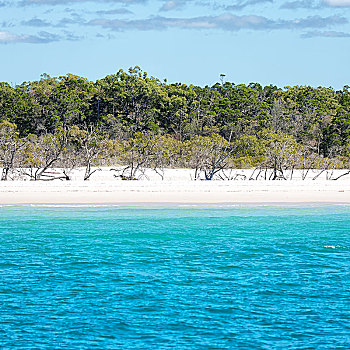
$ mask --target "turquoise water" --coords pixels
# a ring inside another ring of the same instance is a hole
[[[189,207],[157,208],[86,207],[0,207],[0,349],[334,349],[350,349],[350,206],[296,207],[246,207],[203,208]]]

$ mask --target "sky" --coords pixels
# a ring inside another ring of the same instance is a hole
[[[214,84],[220,80],[220,75],[224,74],[226,80],[237,84],[255,82],[264,85],[274,84],[280,87],[299,85],[323,86],[341,89],[345,85],[350,85],[350,0],[223,0],[219,1],[199,0],[0,0],[0,80],[16,85],[26,81],[38,80],[43,72],[53,76],[60,76],[70,73],[85,77],[93,81],[136,65],[149,74],[163,80],[204,86]]]

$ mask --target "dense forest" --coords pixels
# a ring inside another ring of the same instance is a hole
[[[281,88],[271,85],[264,87],[256,83],[238,85],[225,81],[224,74],[216,85],[202,87],[178,83],[171,84],[149,76],[137,66],[126,71],[121,70],[95,82],[70,74],[56,78],[44,74],[39,81],[25,82],[20,85],[12,86],[6,82],[0,83],[0,165],[2,169],[1,180],[16,179],[19,169],[33,180],[52,179],[48,173],[51,168],[63,168],[60,178],[69,180],[69,171],[78,167],[85,167],[85,179],[89,179],[95,166],[121,166],[120,177],[124,179],[136,179],[139,172],[148,167],[160,172],[164,167],[186,167],[195,169],[195,178],[204,174],[204,179],[226,178],[222,170],[232,168],[256,168],[260,176],[270,168],[269,179],[285,179],[293,174],[293,169],[302,169],[305,175],[309,169],[348,169],[350,153],[350,88],[346,85],[341,91],[323,87],[298,86]]]

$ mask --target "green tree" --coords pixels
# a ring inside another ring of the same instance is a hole
[[[228,164],[229,157],[232,152],[229,141],[217,134],[214,134],[210,136],[195,136],[189,141],[187,143],[189,150],[190,157],[189,158],[189,165],[195,169],[195,173],[194,178],[197,179],[200,177],[200,173],[203,172],[206,180],[212,180],[216,174],[226,168]]]
[[[16,125],[7,121],[2,121],[0,124],[0,166],[2,167],[2,171],[1,180],[4,181],[8,180],[8,177],[11,171],[13,171],[18,151],[24,146],[25,142],[19,138]]]

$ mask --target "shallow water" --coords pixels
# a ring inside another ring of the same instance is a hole
[[[262,207],[188,207],[156,208],[39,206],[35,207],[0,207],[0,349],[40,349],[58,348],[75,349],[289,349],[350,349],[350,206]]]

